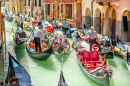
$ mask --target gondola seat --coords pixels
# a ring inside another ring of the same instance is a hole
[[[18,34],[20,38],[26,38],[26,34],[23,30],[23,32],[16,32],[17,36]]]
[[[100,63],[98,51],[94,50],[90,52],[90,61],[89,62],[94,64],[95,65],[97,64],[95,63]]]
[[[100,59],[99,61],[99,56],[98,51],[95,50],[90,52],[90,54],[88,51],[84,50],[80,53],[80,58],[79,59],[81,62],[83,58],[83,61],[84,65],[86,60],[87,64],[94,64],[96,67],[96,63],[101,63]],[[103,60],[104,60],[103,56],[102,59]]]
[[[85,61],[90,61],[90,55],[88,51],[84,50],[80,53],[80,58],[79,59],[81,62],[83,58],[83,61],[87,60]]]

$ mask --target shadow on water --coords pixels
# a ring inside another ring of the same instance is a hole
[[[122,61],[124,62],[121,62],[121,64],[125,70],[129,70],[127,68],[126,62]]]
[[[124,68],[127,70],[129,70],[127,68],[125,59],[121,56],[119,55],[114,55],[118,58],[122,60],[121,61],[120,63],[123,67]]]
[[[22,61],[20,60],[22,59],[27,56],[25,55],[27,54],[25,48],[26,50],[26,45],[24,44],[22,44],[17,46],[15,44],[14,47],[14,51],[18,62]]]
[[[54,55],[59,62],[62,62],[62,56],[63,58],[63,64],[66,62],[69,56],[70,55],[58,55],[56,54]]]
[[[109,59],[109,65],[114,67],[117,68],[117,64],[116,63],[113,59]]]
[[[125,59],[120,55],[115,55],[116,58]]]
[[[110,86],[115,86],[114,79],[112,77],[110,84]]]
[[[82,70],[80,66],[79,66],[81,70],[81,72],[86,79],[87,82],[88,80],[88,84],[89,83],[93,86],[101,86],[95,82],[88,77]],[[92,83],[94,84],[91,84]]]
[[[30,57],[37,65],[45,68],[49,70],[56,70],[55,64],[54,63],[51,57],[51,55],[48,59],[41,61],[35,59],[31,57]]]

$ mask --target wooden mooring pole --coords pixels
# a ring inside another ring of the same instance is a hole
[[[2,57],[4,61],[4,47],[3,34],[3,25],[1,23],[1,30],[2,42]]]
[[[6,51],[6,38],[5,27],[5,17],[3,20],[3,26],[4,32],[4,36],[5,48],[5,53]]]
[[[1,8],[0,11],[0,27],[1,33],[0,34],[1,34],[2,46],[2,57],[4,61],[4,49],[3,36],[3,30],[2,19],[1,12]],[[1,0],[0,2],[0,8],[1,6]]]

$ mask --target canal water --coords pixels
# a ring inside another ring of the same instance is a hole
[[[63,56],[63,72],[65,79],[69,86],[100,86],[91,80],[83,73],[78,64],[78,62],[76,58],[76,54],[74,50],[70,55],[51,55],[47,60],[41,61],[34,59],[28,56],[28,55],[25,48],[27,46],[25,45],[19,46],[15,46],[13,42],[13,38],[14,32],[10,33],[13,25],[13,23],[11,22],[6,21],[6,26],[5,24],[6,30],[7,47],[7,51],[11,52],[12,55],[17,58],[18,62],[25,67],[25,68],[28,72],[32,78],[36,86],[57,86],[59,79],[61,70],[61,66],[62,58]],[[130,73],[128,72],[126,64],[124,59],[120,56],[115,56],[115,58],[109,60],[109,64],[113,70],[113,76],[111,80],[111,86],[130,86]],[[0,81],[3,81],[8,67],[8,61],[8,56],[6,56],[5,61],[7,61],[7,62],[2,62],[0,59]],[[71,38],[70,38],[68,38],[71,46],[73,41]],[[26,31],[28,34],[29,36],[30,32],[28,31]],[[73,48],[69,49],[72,50],[72,49]],[[4,65],[5,67],[2,66]]]

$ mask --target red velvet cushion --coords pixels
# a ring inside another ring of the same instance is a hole
[[[58,43],[56,40],[55,43]]]
[[[67,47],[67,44],[63,44],[63,43],[61,44],[65,47]]]
[[[45,44],[40,44],[45,48],[47,48]]]
[[[103,65],[104,64],[98,63],[96,63],[96,67],[102,67]]]
[[[89,53],[88,51],[84,50],[80,53],[80,57],[83,57],[83,61],[86,61],[84,60],[89,61],[90,60]]]
[[[90,60],[93,61],[98,61],[99,60],[99,56],[98,51],[94,50],[90,52]]]
[[[96,65],[96,63],[101,63],[99,59],[98,61],[87,61],[87,63]]]
[[[58,46],[58,44],[54,44],[54,46]]]
[[[95,68],[95,66],[91,64],[87,64],[87,68]]]
[[[35,44],[32,44],[31,48],[35,48]]]

